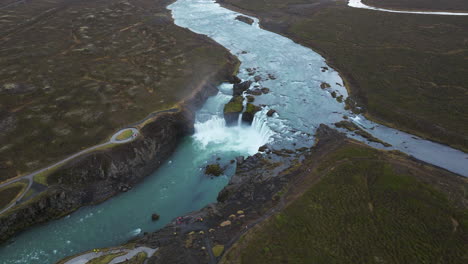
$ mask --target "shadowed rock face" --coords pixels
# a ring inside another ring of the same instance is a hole
[[[174,25],[170,13],[165,7],[172,1],[132,0],[72,0],[36,0],[32,1],[3,1],[0,5],[0,123],[0,181],[38,169],[82,149],[101,142],[118,129],[142,119],[151,112],[169,108],[189,95],[206,77],[228,64],[235,63],[235,59],[223,48],[206,37],[198,35]]]

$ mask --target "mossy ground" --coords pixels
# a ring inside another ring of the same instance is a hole
[[[0,44],[0,140],[0,181],[44,167],[84,148],[102,142],[119,129],[142,119],[152,112],[171,107],[187,97],[210,76],[229,64],[235,63],[228,51],[208,39],[174,25],[170,13],[165,7],[171,1],[132,0],[75,1],[54,0],[50,1],[27,1],[0,9]]]
[[[114,253],[95,258],[86,263],[88,264],[107,264],[113,260],[113,259],[126,254],[125,252],[117,252],[119,253]]]
[[[139,253],[127,261],[122,262],[122,264],[143,264],[147,257],[147,254],[144,252],[139,252]]]
[[[231,101],[226,104],[224,108],[224,113],[238,113],[242,112],[243,108],[243,102],[244,98],[241,96],[236,96],[232,98]]]
[[[322,174],[320,181],[306,188],[303,194],[295,198],[281,211],[244,235],[227,255],[222,263],[459,263],[466,263],[468,256],[466,249],[468,241],[468,212],[466,206],[459,206],[463,197],[457,197],[459,203],[454,203],[438,186],[430,184],[422,180],[430,176],[426,171],[421,172],[416,168],[410,168],[389,153],[385,153],[354,144],[344,146],[328,156],[312,174]],[[455,186],[462,189],[467,186]]]
[[[377,121],[408,132],[461,149],[468,153],[468,109],[466,105],[468,98],[468,67],[466,61],[468,54],[465,37],[468,33],[468,21],[466,17],[399,14],[373,11],[348,7],[345,0],[332,1],[320,0],[220,0],[222,2],[247,11],[261,18],[262,24],[266,29],[283,34],[303,45],[310,47],[324,55],[330,64],[342,74],[351,93],[366,110],[369,117]]]
[[[221,176],[219,175],[223,174],[223,170],[219,164],[209,164],[211,165],[207,165],[205,169],[205,174],[215,176]]]
[[[20,182],[13,183],[0,189],[0,209],[4,208],[6,206],[12,202],[16,197],[22,193],[27,186],[27,184],[28,183],[19,181]]]

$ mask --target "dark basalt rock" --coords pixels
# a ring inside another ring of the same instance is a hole
[[[270,153],[271,151],[268,145],[264,145],[260,147],[259,147],[258,151],[261,152]]]
[[[249,90],[248,89],[247,94],[255,95],[257,96],[262,95],[262,93],[261,89],[255,88],[257,89]]]
[[[272,117],[275,112],[276,114],[276,110],[272,109],[271,109],[267,112],[267,116],[270,117]]]
[[[261,92],[264,94],[268,94],[270,91],[270,89],[265,87],[263,88],[261,88]]]
[[[241,83],[242,80],[238,77],[234,75],[233,75],[229,77],[228,77],[227,81],[234,84],[238,84]]]
[[[250,88],[252,81],[244,81],[246,82],[239,83],[234,85],[233,90],[233,96],[238,96],[242,95],[243,92]]]
[[[239,156],[235,158],[237,165],[241,165],[244,161],[244,156]]]
[[[241,113],[243,109],[243,102],[244,98],[241,96],[234,96],[229,103],[225,105],[224,110],[224,117],[227,126],[232,126],[237,124],[239,116]]]
[[[235,19],[245,23],[251,25],[254,23],[254,20],[248,17],[240,15],[238,15]]]
[[[262,80],[262,77],[259,75],[258,75],[254,77],[255,82],[258,82]]]
[[[246,107],[246,111],[242,114],[242,121],[249,124],[252,124],[254,117],[257,112],[261,110],[261,108],[257,106],[250,103],[248,103]]]
[[[156,221],[159,220],[160,216],[159,214],[153,213],[151,216],[152,221]]]
[[[205,169],[205,174],[215,176],[221,176],[219,175],[223,174],[223,170],[219,164],[209,164],[211,165],[207,165]]]
[[[325,82],[323,82],[323,84],[322,82],[320,86],[321,88],[322,89],[326,89],[331,87],[331,85]]]

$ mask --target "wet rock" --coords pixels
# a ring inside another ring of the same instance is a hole
[[[330,69],[327,67],[321,67],[321,71],[324,72],[328,71]]]
[[[277,78],[272,74],[268,74],[268,78],[272,80],[275,80]]]
[[[242,115],[242,121],[248,124],[252,124],[254,117],[257,112],[261,110],[260,107],[250,103],[248,103],[245,111]]]
[[[229,103],[225,105],[224,110],[224,116],[226,123],[227,126],[230,126],[237,125],[238,119],[243,109],[243,102],[244,98],[241,96],[234,96]]]
[[[237,20],[245,23],[251,25],[254,23],[254,20],[251,18],[245,16],[239,15],[235,18]]]
[[[152,221],[156,221],[159,220],[160,216],[159,214],[153,213],[151,216]]]
[[[326,89],[331,87],[331,85],[325,82],[323,82],[323,84],[322,82],[320,86],[321,88],[322,89]]]
[[[245,160],[244,156],[239,156],[235,158],[236,160],[237,165],[241,165],[244,161]]]
[[[221,176],[219,175],[223,174],[223,170],[220,166],[219,164],[209,164],[211,165],[207,165],[205,169],[205,174],[215,176]]]
[[[334,92],[331,92],[332,97],[335,98],[337,97],[337,95],[336,91],[332,91]]]
[[[261,152],[269,153],[270,151],[269,147],[266,145],[262,145],[264,146],[259,147],[258,151]]]
[[[246,82],[239,83],[234,85],[233,88],[233,96],[238,96],[242,95],[243,92],[250,88],[250,87],[252,83],[251,81],[244,81]]]
[[[270,117],[272,117],[275,112],[276,114],[276,110],[272,109],[271,109],[267,112],[267,116]]]
[[[255,82],[258,82],[262,80],[262,77],[259,75],[258,75],[254,77]]]
[[[262,94],[262,93],[261,89],[256,88],[256,89],[246,91],[248,92],[246,93],[253,95],[258,96]]]
[[[228,82],[235,84],[237,84],[241,83],[242,80],[238,77],[234,75],[233,75],[229,77],[228,78]]]
[[[248,102],[251,103],[255,101],[255,97],[251,95],[247,95],[249,96],[246,96]]]
[[[261,92],[264,94],[268,94],[270,91],[270,89],[265,87],[263,88],[261,88]]]

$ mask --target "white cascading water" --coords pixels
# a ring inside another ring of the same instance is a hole
[[[228,84],[224,84],[220,86],[220,92],[215,96],[209,99],[204,110],[197,114],[197,120],[195,124],[195,133],[193,137],[202,148],[218,149],[224,151],[229,151],[244,152],[250,155],[257,153],[259,147],[272,141],[274,133],[267,124],[266,110],[257,112],[251,126],[242,123],[241,115],[239,115],[237,126],[227,126],[223,116],[223,107],[232,97],[225,94],[232,93],[232,85]]]

